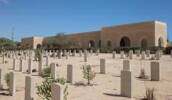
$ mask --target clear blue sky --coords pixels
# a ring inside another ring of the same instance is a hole
[[[172,41],[172,0],[0,0],[0,37],[7,37],[11,38],[12,29],[14,26],[14,31],[15,35],[14,36],[15,40],[19,40],[23,37],[34,36],[49,36],[54,35],[59,32],[65,32],[68,34],[78,32],[90,31],[99,30],[101,27],[128,23],[135,22],[154,20],[158,20],[166,22],[168,25],[168,38]]]

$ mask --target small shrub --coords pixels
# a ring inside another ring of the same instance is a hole
[[[148,77],[147,75],[146,77],[145,69],[141,68],[140,70],[140,74],[138,78],[145,79],[149,78]]]
[[[7,61],[3,62],[6,64],[9,62]]]
[[[37,72],[37,70],[36,69],[32,69],[32,72]],[[28,69],[25,71],[28,72]]]
[[[32,72],[37,72],[37,70],[36,69],[32,69]]]
[[[96,75],[94,71],[93,73],[91,66],[89,65],[83,65],[83,69],[82,67],[83,71],[83,78],[86,79],[87,79],[87,84],[90,85],[90,81],[94,79]]]
[[[5,78],[4,78],[8,88],[9,88],[10,84],[10,73],[6,73],[5,76]]]
[[[47,67],[43,69],[42,77],[50,77],[51,72],[51,68],[49,67]]]
[[[141,100],[156,100],[155,96],[155,92],[154,88],[147,88],[146,91],[146,96]]]
[[[37,61],[41,61],[42,59],[41,55],[42,57],[42,49],[36,49],[35,52],[35,60]]]
[[[57,68],[59,65],[60,64],[56,64]]]
[[[55,80],[55,79],[50,78],[46,78],[45,81],[41,82],[43,83],[35,88],[37,88],[37,94],[43,99],[47,100],[51,100],[51,95],[52,97],[51,90],[51,85],[54,83],[60,83],[61,85],[65,85],[66,82],[64,78],[60,78]],[[68,88],[69,87],[65,86],[64,93],[64,100],[67,100],[68,90],[67,92]]]

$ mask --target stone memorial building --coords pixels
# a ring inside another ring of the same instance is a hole
[[[146,21],[148,22],[143,22],[127,24],[114,26],[106,27],[104,27],[98,31],[87,32],[77,33],[66,35],[65,34],[65,39],[69,41],[71,42],[69,43],[77,44],[79,48],[112,48],[110,49],[119,48],[129,48],[127,47],[136,48],[142,48],[161,47],[166,47],[167,43],[167,24],[163,22],[157,21]],[[49,42],[50,42],[54,39],[58,39],[58,37],[54,36],[50,36],[52,37],[31,37],[23,38],[21,42],[21,45],[24,47],[36,48],[39,46],[48,46]]]

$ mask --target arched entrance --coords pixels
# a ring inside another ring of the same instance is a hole
[[[158,40],[158,47],[164,47],[164,42],[162,37],[161,36]]]
[[[125,36],[126,37],[121,38],[120,43],[120,47],[130,47],[130,39],[129,38]]]
[[[110,48],[112,47],[112,44],[110,40],[108,41],[107,42],[107,47]]]
[[[146,49],[147,47],[147,40],[146,39],[142,39],[141,44],[141,48]]]
[[[94,48],[95,46],[95,42],[92,40],[90,40],[89,43],[89,48]]]
[[[101,40],[99,40],[98,43],[98,47],[101,48]]]
[[[37,49],[40,49],[42,47],[41,44],[37,44]]]

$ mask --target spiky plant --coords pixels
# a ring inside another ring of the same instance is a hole
[[[65,85],[66,82],[64,78],[55,79],[51,78],[46,78],[45,81],[41,82],[43,83],[35,88],[37,88],[37,92],[38,96],[40,96],[42,99],[47,100],[51,100],[52,95],[51,90],[51,85],[54,83],[60,83],[61,85]],[[68,86],[65,86],[64,91],[64,100],[67,100],[68,92]]]
[[[96,75],[96,73],[92,71],[92,69],[90,65],[83,65],[82,70],[83,68],[83,78],[86,79],[87,79],[87,84],[90,85],[90,81],[94,79]]]
[[[156,100],[155,93],[155,89],[153,88],[147,88],[146,91],[146,96],[141,100]]]
[[[141,67],[140,72],[139,78],[144,79],[148,78],[147,77],[145,71],[145,70],[146,69],[142,68]]]

